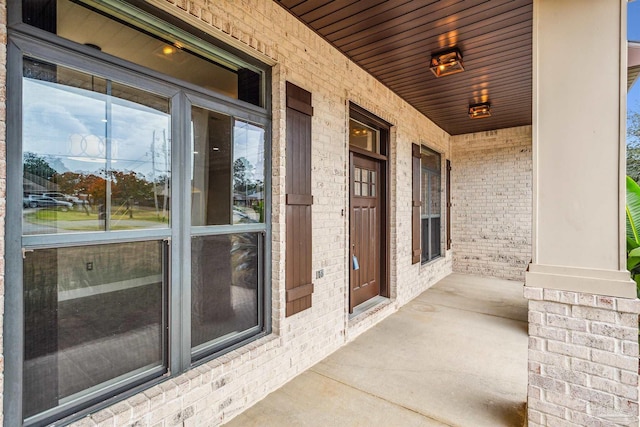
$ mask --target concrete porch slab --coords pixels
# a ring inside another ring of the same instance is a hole
[[[227,426],[323,426],[332,425],[355,426],[439,426],[522,426],[524,421],[527,381],[527,302],[522,296],[522,283],[454,274],[444,279],[409,303],[397,312],[229,422]]]

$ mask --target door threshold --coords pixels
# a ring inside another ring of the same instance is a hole
[[[375,306],[390,301],[388,298],[381,296],[376,296],[358,305],[358,306],[354,307],[353,312],[349,314],[349,321],[369,310]]]

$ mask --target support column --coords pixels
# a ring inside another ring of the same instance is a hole
[[[526,276],[525,297],[529,299],[529,371],[528,414],[530,426],[545,425],[581,426],[588,425],[638,425],[638,315],[640,308],[634,283],[626,270],[624,208],[625,200],[624,171],[626,102],[626,0],[601,0],[587,3],[582,0],[534,0],[534,100],[533,135],[534,181],[533,258]]]

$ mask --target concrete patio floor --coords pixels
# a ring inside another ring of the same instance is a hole
[[[389,317],[227,423],[228,427],[251,426],[408,426],[523,426],[527,386],[527,302],[522,296],[522,284],[517,282],[454,274],[442,280]]]

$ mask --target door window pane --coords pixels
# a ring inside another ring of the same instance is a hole
[[[23,84],[23,234],[41,234],[169,227],[169,212],[170,146],[169,142],[170,122],[169,100],[144,91],[40,60],[25,58]]]
[[[369,185],[365,182],[363,182],[362,185],[362,189],[361,196],[365,197],[369,197]]]
[[[191,272],[192,300],[192,314],[191,331],[192,346],[195,351],[208,347],[259,325],[259,256],[259,236],[256,232],[239,234],[192,237]]]
[[[99,386],[104,387],[150,369],[165,366],[164,277],[163,242],[151,241],[26,251],[24,263],[24,323],[25,333],[24,356],[24,416],[28,417],[43,411],[82,397]]]

